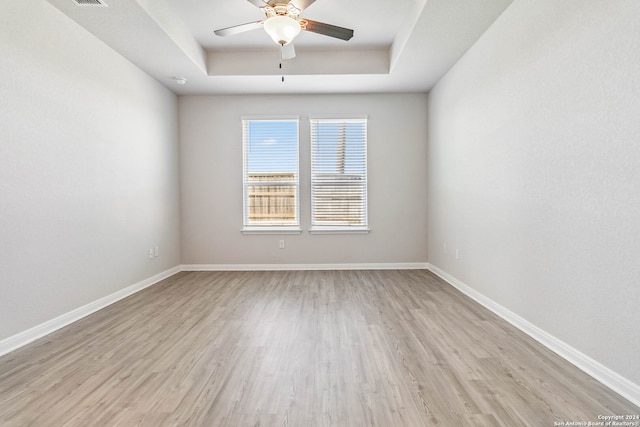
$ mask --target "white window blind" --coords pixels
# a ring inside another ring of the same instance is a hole
[[[298,153],[298,119],[266,120],[255,120],[243,119],[243,176],[244,198],[244,231],[277,230],[299,228],[299,176]]]
[[[310,119],[311,133],[311,186],[312,208],[312,232],[325,230],[346,231],[367,230],[367,118],[360,119]]]

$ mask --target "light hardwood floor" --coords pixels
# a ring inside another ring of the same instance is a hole
[[[398,271],[184,272],[176,275],[0,359],[0,426],[418,426],[551,426],[570,421],[598,421],[598,415],[640,414],[640,410],[425,270]]]

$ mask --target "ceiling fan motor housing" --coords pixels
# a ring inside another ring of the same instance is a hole
[[[297,8],[291,3],[286,4],[282,3],[277,3],[273,5],[265,5],[263,9],[268,19],[269,18],[275,16],[287,16],[293,19],[297,20],[301,12],[301,10]]]

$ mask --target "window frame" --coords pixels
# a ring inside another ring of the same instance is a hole
[[[309,132],[310,138],[309,142],[310,158],[310,225],[309,233],[313,234],[365,234],[370,232],[368,213],[368,183],[369,179],[368,168],[368,115],[359,115],[357,116],[309,116]],[[315,196],[316,192],[315,187],[322,184],[316,183],[316,174],[314,156],[317,143],[314,133],[315,126],[319,123],[361,123],[364,128],[364,144],[363,157],[362,161],[364,170],[363,175],[363,197],[361,213],[363,224],[355,225],[318,225],[315,216],[316,202]]]
[[[241,116],[242,130],[242,177],[243,195],[242,208],[243,226],[241,232],[244,234],[301,234],[300,206],[300,116]],[[249,187],[252,186],[248,178],[248,164],[249,160],[248,153],[248,148],[249,138],[247,134],[247,130],[250,122],[295,122],[296,126],[295,137],[295,165],[294,180],[292,186],[294,187],[295,207],[295,224],[284,225],[280,224],[251,224],[249,217]]]

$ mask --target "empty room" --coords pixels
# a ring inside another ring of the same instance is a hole
[[[4,0],[0,24],[0,426],[506,426],[640,426],[640,13],[638,0],[403,0],[389,3],[379,0]]]

